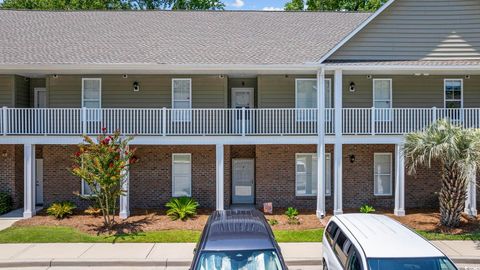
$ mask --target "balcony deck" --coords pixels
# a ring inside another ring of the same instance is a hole
[[[86,134],[93,135],[102,133],[104,127],[109,134],[118,129],[122,134],[129,135],[156,136],[297,136],[316,136],[318,109],[297,109],[291,108],[269,109],[175,109],[163,108],[153,109],[147,108],[143,109],[113,109],[107,108],[97,109],[75,108],[3,108],[0,112],[0,133],[5,136],[24,135],[79,135]],[[367,108],[342,108],[342,134],[347,135],[401,135],[423,129],[438,119],[445,118],[465,128],[480,128],[480,108],[450,109],[426,108],[393,108],[389,109]],[[333,108],[325,109],[325,134],[333,135],[335,131],[335,113]]]

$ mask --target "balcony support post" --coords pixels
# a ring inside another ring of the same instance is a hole
[[[166,132],[167,128],[166,129],[167,123],[167,111],[166,107],[163,107],[162,110],[162,125],[161,123],[162,129],[162,135],[165,136],[166,136]]]
[[[432,123],[436,122],[437,118],[437,109],[436,107],[432,107]]]
[[[334,215],[343,214],[343,166],[342,162],[343,154],[342,117],[342,110],[343,102],[342,98],[343,80],[343,71],[340,69],[335,70],[334,82],[334,99],[335,121],[335,133],[334,156]]]
[[[85,135],[87,134],[87,112],[86,107],[82,107],[82,134]]]
[[[36,213],[35,209],[36,197],[36,183],[35,170],[36,172],[35,163],[35,144],[25,144],[24,147],[24,205],[23,218],[29,218],[33,217]]]
[[[476,185],[476,171],[477,173],[476,167],[475,167],[471,169],[468,181],[467,190],[467,196],[465,206],[465,213],[470,216],[472,217],[476,217],[478,213],[477,209],[476,190],[477,186]]]
[[[130,216],[129,197],[129,169],[127,165],[127,168],[123,169],[122,172],[122,187],[123,193],[120,197],[120,201],[119,199],[120,205],[120,209],[119,216],[121,219],[125,219],[129,217]],[[125,151],[129,151],[128,145]],[[122,151],[121,155],[125,155],[124,151],[123,153]]]
[[[403,144],[396,144],[395,147],[395,201],[395,205],[394,214],[397,216],[405,216],[405,161],[403,151]]]
[[[8,118],[7,117],[7,113],[8,111],[6,106],[5,106],[3,107],[2,108],[2,120],[3,132],[3,136],[6,136],[7,134],[7,122]]]
[[[217,144],[216,147],[216,210],[224,210],[224,145],[222,144]]]
[[[325,105],[325,72],[324,68],[317,71],[317,87],[318,91],[317,96],[317,132],[318,136],[317,151],[317,205],[316,214],[318,218],[324,218],[326,213],[325,206],[325,177],[324,179],[325,171]]]
[[[242,136],[245,136],[246,132],[246,111],[245,107],[242,107],[241,115],[243,116],[241,116],[242,122],[241,121],[242,128]]]

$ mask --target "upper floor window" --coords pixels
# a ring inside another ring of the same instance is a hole
[[[374,153],[374,196],[392,196],[392,153]]]
[[[192,106],[191,101],[192,89],[192,83],[190,78],[184,78],[180,79],[172,79],[172,109],[188,109],[186,110],[180,110],[174,111],[172,117],[174,121],[190,121],[191,117],[191,111],[189,110]]]
[[[462,108],[463,106],[463,80],[461,79],[445,79],[444,82],[444,92],[445,108]]]
[[[90,109],[97,109],[101,108],[101,78],[82,78],[82,107]],[[87,121],[99,121],[101,118],[101,112],[98,110],[88,110],[86,118]]]
[[[317,79],[296,79],[295,89],[296,103],[296,109],[312,109],[317,108]],[[296,117],[297,121],[316,121],[317,117],[317,113],[313,110],[301,110],[297,112]],[[331,85],[331,79],[325,79],[325,108],[332,108]],[[330,119],[332,118],[328,115],[332,112],[327,111],[326,119]]]
[[[101,79],[99,78],[83,78],[82,81],[82,107],[91,108],[101,108]]]
[[[389,121],[391,118],[391,113],[389,109],[392,107],[392,79],[373,79],[373,107],[380,110],[375,110],[375,121]]]
[[[316,153],[308,153],[306,154],[300,153],[296,155],[296,196],[313,196],[317,195],[317,183],[318,179],[317,174],[317,157]],[[330,153],[326,153],[325,156],[325,194],[330,196],[331,192],[331,157]]]
[[[317,79],[296,79],[295,92],[296,90],[296,108],[317,108]],[[325,108],[332,108],[331,85],[331,79],[325,79]]]

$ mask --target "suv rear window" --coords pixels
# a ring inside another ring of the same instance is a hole
[[[338,225],[334,222],[332,222],[327,226],[326,231],[326,237],[331,247],[332,246],[333,248],[333,244],[336,233],[338,229]]]

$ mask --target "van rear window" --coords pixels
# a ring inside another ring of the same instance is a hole
[[[327,226],[326,231],[326,236],[328,241],[331,247],[332,245],[333,247],[334,238],[336,233],[338,229],[338,225],[334,222],[332,222]]]

